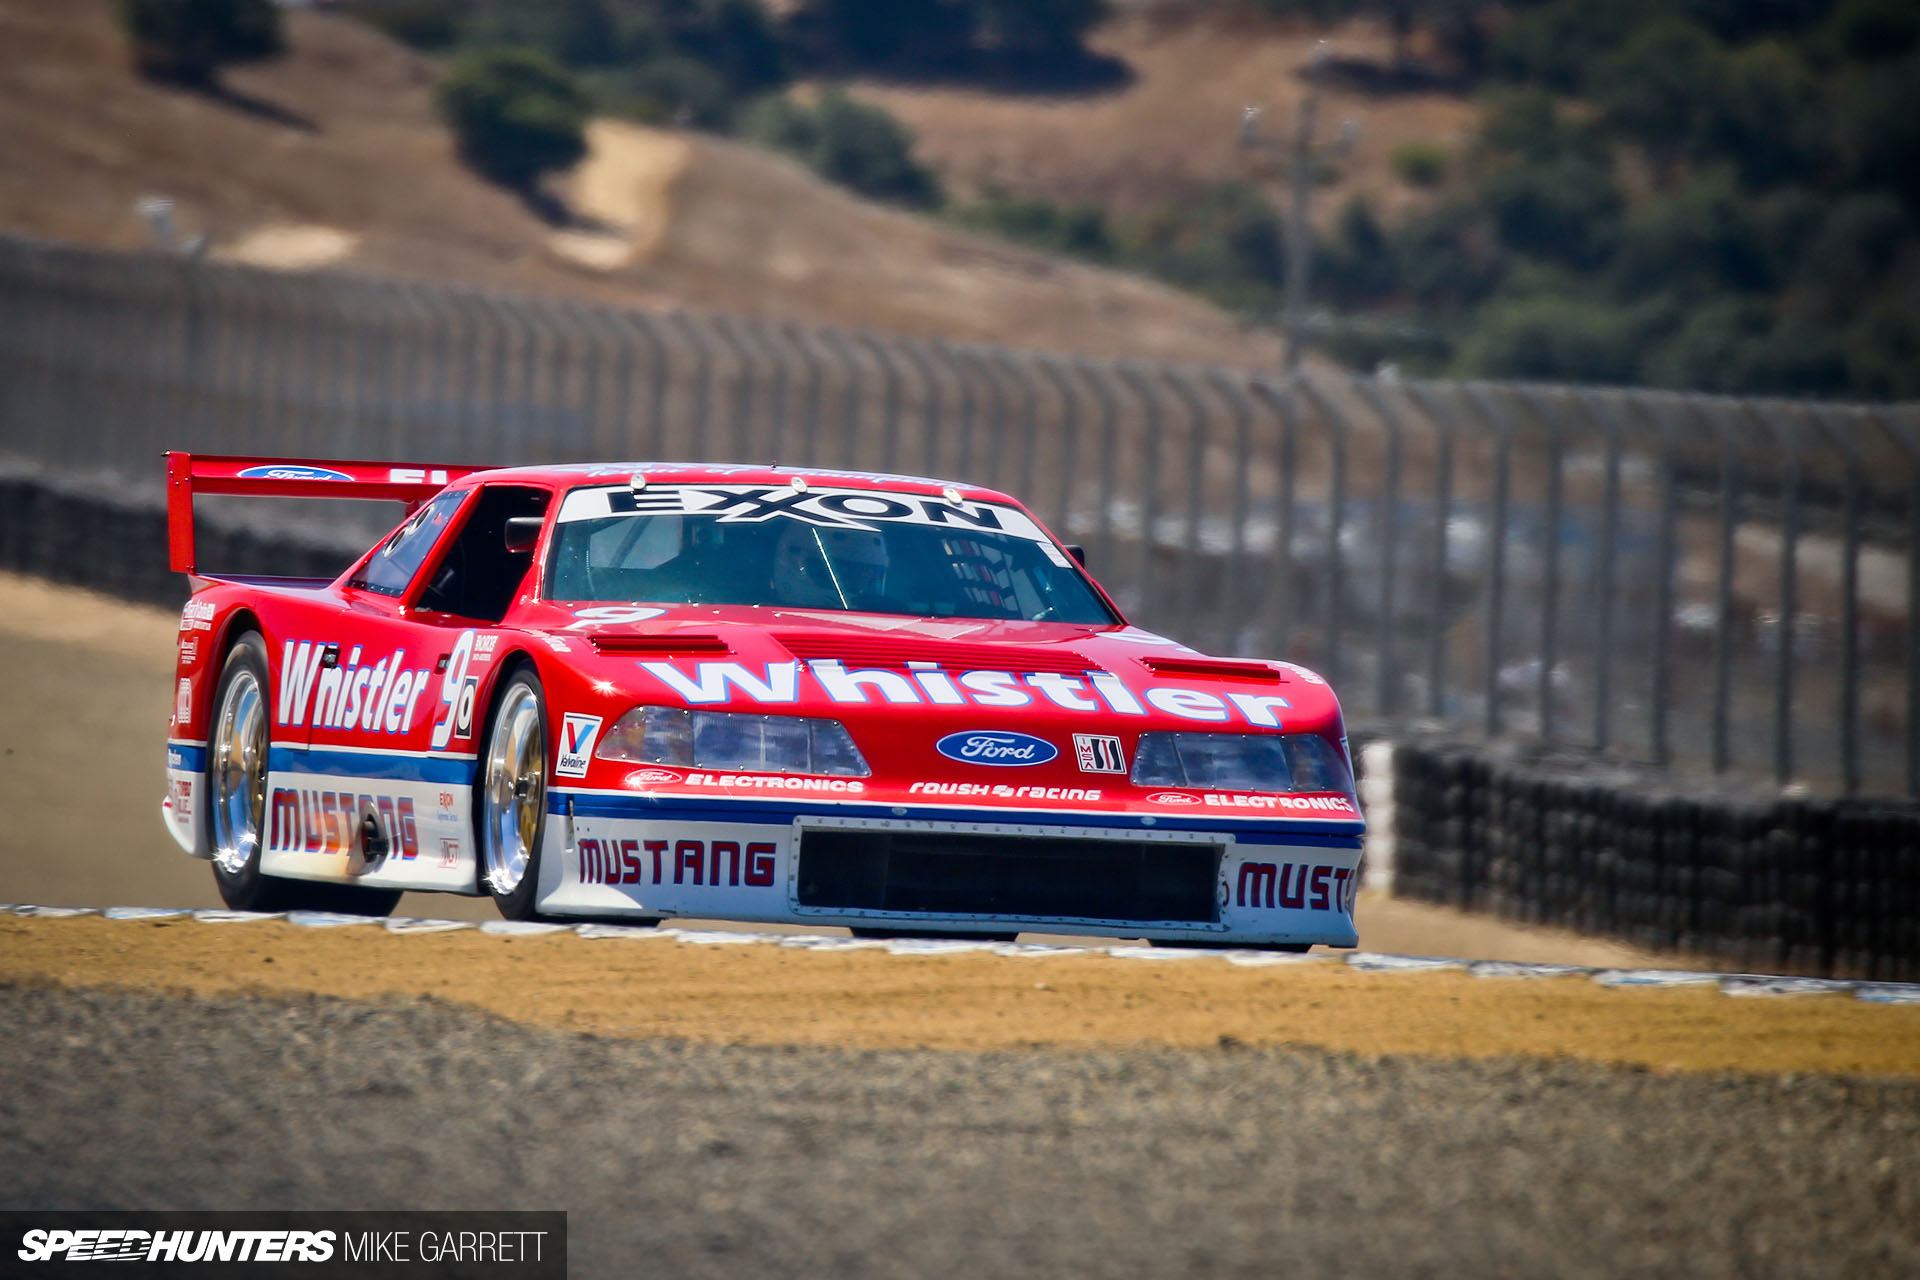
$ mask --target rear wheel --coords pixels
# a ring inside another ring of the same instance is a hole
[[[264,842],[270,733],[267,694],[268,680],[264,641],[256,631],[242,633],[229,651],[216,686],[214,713],[209,733],[206,787],[209,833],[216,884],[224,902],[233,910],[274,911],[305,908],[376,916],[391,915],[401,896],[399,891],[268,876],[260,870]]]
[[[489,894],[506,919],[534,919],[546,812],[547,724],[542,685],[533,669],[523,667],[506,680],[496,701],[480,762],[481,772],[475,803],[481,888]]]

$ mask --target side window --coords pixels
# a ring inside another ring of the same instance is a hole
[[[441,493],[424,506],[383,544],[349,582],[350,586],[396,597],[402,595],[418,570],[453,518],[468,491]]]
[[[549,491],[525,486],[483,485],[463,524],[432,572],[432,579],[417,603],[421,609],[490,622],[500,622],[518,592],[534,559],[531,551],[509,549],[507,541],[507,521],[520,517],[538,517],[544,514],[553,497]]]

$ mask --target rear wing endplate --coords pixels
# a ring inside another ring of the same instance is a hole
[[[450,483],[487,468],[479,467],[407,465],[384,462],[319,460],[203,455],[175,451],[167,453],[167,498],[170,568],[189,575],[195,571],[194,497],[199,494],[396,501],[406,503],[410,513]]]

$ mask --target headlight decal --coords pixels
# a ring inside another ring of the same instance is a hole
[[[1130,780],[1137,786],[1261,792],[1352,793],[1353,784],[1335,746],[1317,734],[1218,734],[1153,731],[1140,735]]]

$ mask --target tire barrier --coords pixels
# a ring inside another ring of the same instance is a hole
[[[1920,980],[1920,805],[1900,801],[1737,792],[1663,771],[1519,744],[1462,744],[1434,733],[1393,735],[1393,892],[1402,896],[1620,939],[1640,947],[1717,957],[1750,969],[1879,980]]]

